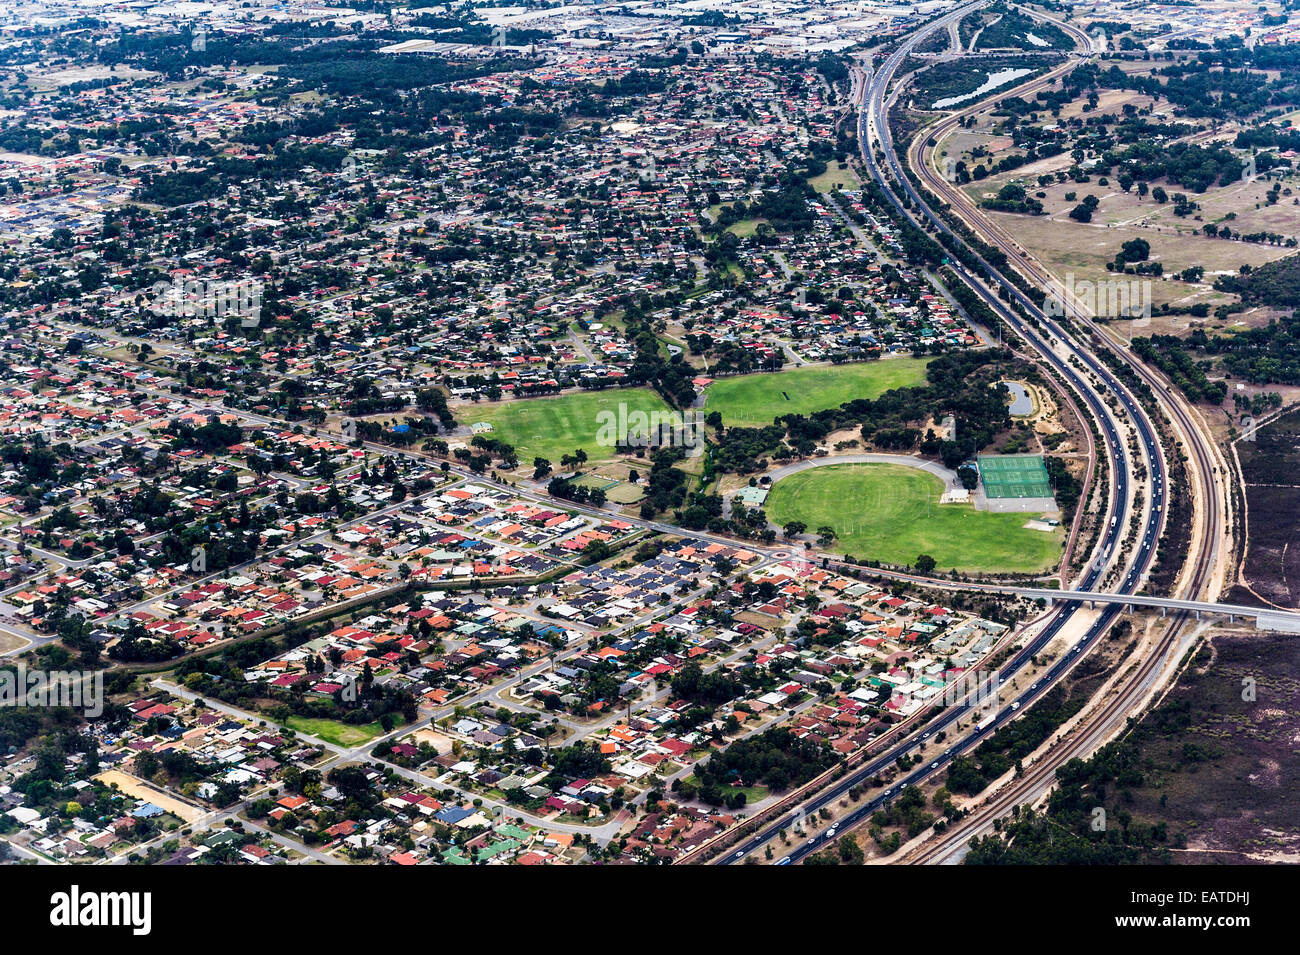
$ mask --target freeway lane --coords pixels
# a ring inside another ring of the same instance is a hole
[[[1127,525],[1130,475],[1126,449],[1103,396],[1066,360],[959,263],[952,266],[984,300],[1078,391],[1097,417],[1114,470],[1113,514],[1100,546],[1104,558],[1093,562],[1080,584],[1081,590],[1092,590],[1122,543]],[[1150,563],[1163,524],[1165,489],[1164,465],[1154,431],[1136,401],[1093,356],[1073,341],[1024,295],[983,260],[978,259],[990,280],[1008,291],[1068,349],[1071,357],[1100,380],[1133,422],[1149,464],[1151,507],[1134,560],[1117,591],[1134,593]],[[793,864],[828,843],[839,830],[860,822],[890,799],[897,789],[923,781],[1006,722],[1052,687],[1082,656],[1119,616],[1119,606],[1106,607],[1075,646],[988,724],[975,727],[936,758],[853,811],[829,829],[799,846],[777,864]],[[859,141],[865,164],[899,211],[908,214],[875,162],[871,147],[872,134],[879,138],[885,156],[910,201],[939,228],[952,235],[950,228],[930,212],[899,166],[892,144],[886,113],[886,89],[895,72],[914,47],[933,30],[945,26],[983,4],[977,3],[959,8],[916,32],[887,58],[879,71],[859,84],[864,91],[864,105],[859,118]],[[723,865],[739,862],[768,843],[801,816],[811,815],[893,764],[898,755],[913,755],[931,735],[952,726],[973,711],[971,704],[962,703],[944,710],[921,739],[912,739],[855,770],[792,813],[786,813],[718,861]],[[1072,601],[1061,604],[1061,611],[1000,673],[1012,677],[1056,636],[1082,604]]]
[[[1194,508],[1203,515],[1195,522],[1189,555],[1199,552],[1201,557],[1187,562],[1194,572],[1184,591],[1194,597],[1210,586],[1218,574],[1222,538],[1229,525],[1227,498],[1215,475],[1232,473],[1199,415],[1164,378],[1144,363],[1095,322],[1093,314],[1028,251],[994,219],[980,214],[967,195],[940,175],[931,161],[941,142],[969,116],[989,106],[989,99],[949,115],[916,134],[907,151],[907,163],[928,188],[991,244],[1000,250],[1030,282],[1056,290],[1064,311],[1077,326],[1092,334],[1090,342],[1097,353],[1108,352],[1114,362],[1124,365],[1157,396],[1190,452],[1189,484],[1199,485],[1200,494]],[[1059,68],[993,98],[1031,97],[1049,84]],[[1072,33],[1081,44],[1091,43],[1085,35],[1075,29]],[[1200,133],[1187,138],[1196,141]]]
[[[1101,382],[1108,393],[1116,397],[1135,427],[1150,467],[1151,510],[1134,565],[1119,592],[1133,592],[1144,570],[1149,563],[1163,522],[1166,487],[1163,461],[1153,428],[1135,399],[1089,350],[1072,342],[1069,336],[1025,295],[982,258],[975,255],[985,273],[994,284],[1002,288],[1070,350],[1070,360],[1077,361]],[[1103,426],[1105,440],[1115,465],[1115,503],[1111,524],[1102,542],[1102,555],[1116,555],[1126,523],[1120,518],[1127,513],[1129,473],[1125,449],[1104,398],[1091,383],[980,282],[960,263],[953,261],[952,266],[1005,322],[1013,328],[1078,390]],[[885,90],[901,62],[937,23],[916,33],[887,59],[878,72],[865,85],[865,107],[859,117],[859,139],[865,163],[901,214],[908,214],[875,162],[867,132],[872,130],[880,140],[883,154],[911,202],[933,225],[960,242],[950,228],[928,208],[903,171],[895,154],[887,119]],[[951,17],[961,17],[980,4],[955,10]],[[1089,590],[1096,577],[1090,577],[1080,589]]]
[[[916,770],[839,820],[833,828],[848,830],[884,805],[905,786],[917,784],[945,768],[952,759],[977,745],[988,735],[1018,715],[1019,711],[1043,695],[1074,665],[1120,614],[1118,606],[1104,611],[1079,642],[1027,690],[999,709],[991,722],[973,727],[967,734]],[[852,788],[888,769],[900,755],[914,756],[932,736],[973,715],[977,707],[967,703],[960,703],[947,709],[927,726],[923,738],[913,737],[903,745],[878,757],[833,785],[803,807],[802,814],[807,818],[842,797]],[[1069,614],[1060,614],[998,673],[1002,680],[1014,676],[1057,635],[1069,618]],[[796,813],[788,813],[719,860],[720,865],[735,863],[764,846],[781,831],[793,827]],[[797,862],[810,853],[823,847],[827,835],[823,832],[802,844],[777,864]]]
[[[1025,693],[1016,698],[1010,707],[1000,708],[991,722],[974,728],[968,735],[914,772],[897,782],[883,794],[870,800],[837,821],[833,827],[806,841],[777,864],[787,864],[798,862],[809,854],[824,847],[837,830],[847,830],[865,819],[888,802],[892,795],[906,786],[919,784],[933,774],[944,769],[951,760],[977,745],[992,731],[996,730],[1017,716],[1020,709],[1047,692],[1080,658],[1087,647],[1109,627],[1119,613],[1118,608],[1110,608],[1090,628],[1084,639],[1075,645],[1071,652],[1062,657]],[[971,707],[964,705],[955,709],[955,715],[935,723],[932,731],[938,731],[971,712]],[[1040,646],[1041,637],[1032,645]],[[1020,668],[1018,664],[1011,672]]]
[[[908,149],[907,163],[935,195],[1016,265],[1016,270],[1041,287],[1060,288],[1065,311],[1078,326],[1092,333],[1091,345],[1099,351],[1105,349],[1156,394],[1190,453],[1186,460],[1189,484],[1200,493],[1192,495],[1195,514],[1184,567],[1192,573],[1180,590],[1194,599],[1207,591],[1207,601],[1180,601],[1183,609],[1198,610],[1212,605],[1218,613],[1234,613],[1235,607],[1211,604],[1224,533],[1228,533],[1227,498],[1215,475],[1231,473],[1196,411],[1163,378],[1097,326],[1091,313],[1075,300],[1071,290],[1060,287],[1049,271],[994,219],[980,214],[964,193],[938,174],[926,152],[936,152],[942,139],[976,109],[987,108],[989,101],[951,114],[915,136]],[[1087,758],[1141,708],[1170,665],[1183,657],[1198,633],[1185,634],[1189,614],[1179,613],[1154,646],[1120,679],[1107,699],[1036,763],[936,839],[929,841],[910,856],[910,861],[926,864],[956,859],[972,837],[988,832],[996,820],[1017,805],[1035,800],[1055,783],[1055,768],[1076,757]],[[995,98],[1013,96],[1030,97],[1050,81],[1050,73]],[[1254,614],[1259,628],[1295,632],[1293,621]],[[1075,32],[1076,41],[1088,45],[1087,37]]]

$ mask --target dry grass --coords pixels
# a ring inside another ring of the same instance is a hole
[[[204,814],[202,809],[179,800],[153,785],[119,770],[108,770],[98,775],[96,779],[108,786],[115,786],[125,793],[137,799],[145,800],[182,819],[187,822],[192,822]]]
[[[14,651],[30,645],[30,641],[12,634],[0,631],[0,654]]]
[[[1168,193],[1185,192],[1202,207],[1194,215],[1175,217],[1172,202],[1162,204],[1119,189],[1112,176],[1104,187],[1096,176],[1088,183],[1068,182],[1039,187],[1037,177],[1069,169],[1074,159],[1067,152],[962,187],[974,203],[995,193],[1008,182],[1019,181],[1042,202],[1047,215],[1036,217],[986,211],[986,215],[1011,235],[1062,282],[1071,273],[1076,281],[1099,281],[1112,276],[1105,268],[1125,241],[1141,237],[1151,244],[1151,259],[1162,262],[1166,276],[1197,265],[1207,272],[1204,283],[1188,284],[1166,279],[1151,282],[1152,305],[1187,306],[1206,302],[1212,308],[1236,301],[1236,297],[1215,292],[1211,286],[1216,275],[1237,272],[1244,263],[1256,267],[1292,252],[1283,247],[1206,238],[1199,229],[1207,223],[1228,225],[1234,233],[1273,232],[1287,237],[1300,236],[1300,175],[1282,180],[1283,198],[1273,207],[1264,202],[1270,181],[1238,182],[1194,194],[1186,189],[1161,182]],[[981,145],[996,155],[1005,138],[994,131],[1001,117],[982,111],[971,128],[954,130],[940,142],[935,155],[963,159],[972,167],[987,158],[973,159],[969,151]],[[1062,122],[1079,116],[1121,112],[1126,104],[1155,110],[1157,118],[1173,108],[1165,101],[1128,91],[1104,91],[1096,108],[1085,114],[1083,98],[1068,104],[1061,111]],[[1068,218],[1069,211],[1089,193],[1101,201],[1091,223],[1079,224]],[[1214,327],[1218,323],[1181,316],[1162,320],[1174,332],[1197,326]],[[1195,135],[1198,142],[1232,138],[1231,124]],[[1275,314],[1262,309],[1233,319],[1251,326],[1266,321]],[[1131,73],[1149,73],[1150,64],[1123,63],[1122,68]],[[1039,120],[1051,121],[1049,114],[1042,113]]]

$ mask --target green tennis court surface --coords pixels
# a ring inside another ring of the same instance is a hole
[[[986,497],[990,499],[1021,498],[1051,498],[1053,494],[1046,468],[1040,455],[1006,455],[982,456],[977,459]]]

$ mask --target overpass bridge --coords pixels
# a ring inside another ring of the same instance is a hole
[[[1049,602],[1079,602],[1094,607],[1100,604],[1120,605],[1132,614],[1135,607],[1159,609],[1163,617],[1170,611],[1191,613],[1199,620],[1203,614],[1226,616],[1231,623],[1238,617],[1254,618],[1257,629],[1286,633],[1300,633],[1300,612],[1261,607],[1134,594],[1124,594],[1043,588],[1023,588],[1012,586],[976,584],[972,589],[987,592],[1013,593],[1033,599],[1043,599]]]
[[[1003,49],[999,50],[963,51],[948,50],[936,52],[921,52],[912,54],[917,60],[938,61],[958,58],[969,59],[987,58],[992,59],[1005,59],[1011,56],[1019,58],[1085,58],[1091,56],[1089,52],[1077,50],[1030,50]]]
[[[973,582],[961,582],[890,571],[883,574],[888,577],[922,585],[938,585],[947,590],[1008,594],[1043,600],[1049,603],[1101,605],[1117,605],[1131,614],[1138,607],[1160,610],[1162,618],[1171,611],[1189,613],[1199,620],[1204,615],[1223,616],[1233,623],[1238,617],[1255,619],[1257,630],[1300,634],[1300,612],[1266,606],[1260,607],[1218,602],[1183,599],[1140,594],[1132,594]],[[879,569],[857,564],[848,564],[835,555],[820,554],[815,557],[824,566],[833,566],[852,574],[863,571],[881,573]]]

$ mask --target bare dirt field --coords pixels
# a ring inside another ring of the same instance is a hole
[[[145,800],[182,819],[187,822],[192,822],[203,815],[203,809],[181,801],[161,790],[133,776],[118,770],[108,770],[95,777],[106,785],[115,785],[123,792],[137,799]]]
[[[453,742],[451,738],[441,733],[427,729],[416,730],[412,737],[417,744],[426,742],[437,751],[438,755],[444,755],[452,750]]]
[[[1235,297],[1214,291],[1211,286],[1215,273],[1237,272],[1242,264],[1257,266],[1295,252],[1282,247],[1205,238],[1142,225],[1105,225],[1107,204],[1114,200],[1112,191],[1070,184],[1080,199],[1090,191],[1101,199],[1101,213],[1092,224],[1072,222],[1067,216],[1028,216],[986,211],[988,216],[1011,234],[1062,282],[1072,275],[1074,281],[1099,282],[1115,276],[1104,268],[1116,255],[1125,241],[1141,237],[1151,243],[1150,259],[1164,264],[1165,277],[1151,279],[1151,305],[1191,305],[1206,301],[1211,307],[1235,301]],[[1195,265],[1206,269],[1206,282],[1185,284],[1168,276]],[[1050,209],[1052,190],[1065,191],[1059,185],[1044,190],[1050,197],[1042,202]],[[1300,214],[1295,229],[1300,233]]]
[[[120,66],[111,68],[107,66],[89,66],[87,67],[73,67],[36,74],[30,78],[32,87],[36,90],[41,91],[74,84],[99,80],[114,79],[124,82],[154,77],[160,75],[155,72]]]
[[[1099,281],[1114,276],[1105,269],[1125,241],[1141,237],[1151,244],[1150,260],[1162,262],[1165,277],[1152,279],[1149,294],[1152,307],[1206,304],[1212,309],[1237,299],[1211,288],[1217,275],[1237,273],[1243,265],[1258,266],[1294,252],[1283,246],[1208,238],[1201,229],[1212,223],[1238,234],[1264,232],[1300,239],[1300,176],[1291,173],[1279,180],[1239,181],[1199,193],[1165,182],[1153,182],[1171,195],[1181,191],[1201,207],[1188,216],[1176,216],[1172,200],[1161,204],[1149,195],[1140,197],[1136,185],[1127,193],[1120,189],[1113,176],[1039,185],[1039,176],[1052,176],[1071,167],[1075,162],[1069,151],[962,186],[974,203],[994,195],[1008,182],[1018,182],[1043,204],[1045,215],[1033,216],[984,210],[984,214],[1011,234],[1060,280]],[[969,167],[1004,156],[1007,136],[997,128],[1006,116],[983,111],[970,128],[955,129],[937,145],[937,159],[964,160]],[[1059,120],[1042,113],[1038,121],[1067,123],[1073,118],[1120,112],[1125,105],[1153,109],[1155,120],[1171,111],[1170,104],[1132,91],[1103,91],[1096,109],[1086,110],[1083,98],[1064,105]],[[1089,224],[1071,221],[1069,211],[1088,194],[1096,197],[1100,203]],[[1196,265],[1206,270],[1203,282],[1179,283],[1169,276]],[[1205,127],[1191,137],[1201,143],[1231,137],[1231,129],[1212,129]],[[1266,192],[1280,180],[1281,197],[1273,206],[1266,202]],[[1167,331],[1185,331],[1189,326],[1187,316],[1179,316]],[[1250,325],[1266,322],[1274,314],[1266,312],[1244,319]],[[1124,68],[1137,73],[1150,68],[1131,64]],[[970,154],[976,147],[988,151],[977,158]]]

